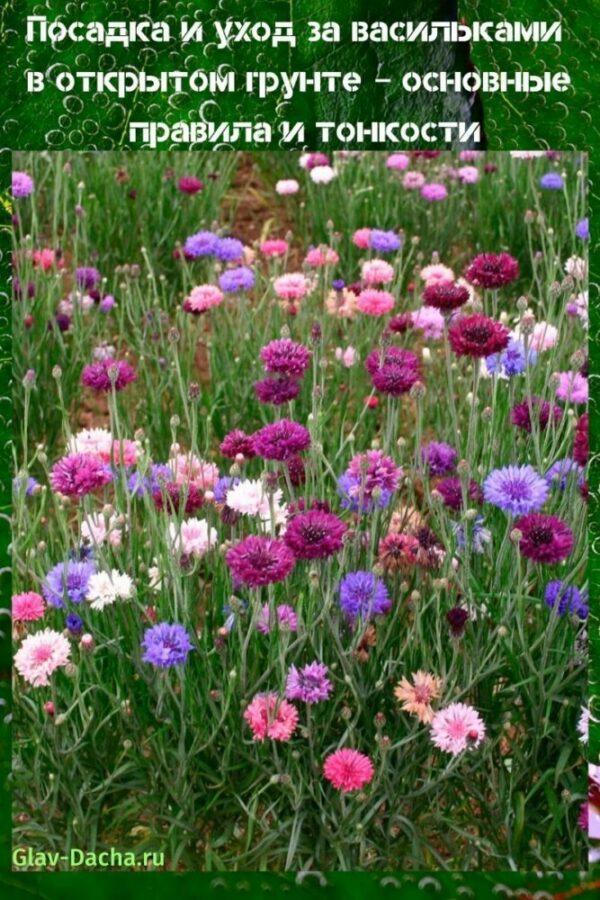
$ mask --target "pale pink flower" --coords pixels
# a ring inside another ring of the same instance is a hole
[[[568,371],[558,373],[559,382],[556,391],[556,397],[566,402],[570,402],[576,404],[584,404],[588,402],[588,380],[581,373],[572,371]]]
[[[434,714],[431,727],[431,740],[437,747],[446,752],[456,755],[469,748],[477,748],[485,737],[486,731],[484,722],[474,708],[462,703],[454,703]]]
[[[215,485],[219,477],[219,471],[216,465],[201,458],[191,453],[177,453],[169,460],[169,465],[174,475],[175,482],[179,485],[193,484],[201,490],[211,490]]]
[[[403,187],[408,190],[419,190],[425,183],[426,179],[423,173],[416,171],[409,171],[404,174],[402,181]]]
[[[321,246],[312,248],[308,251],[304,260],[305,264],[311,267],[316,268],[323,267],[327,265],[336,265],[339,261],[339,255],[334,249],[324,245],[319,245]]]
[[[83,542],[97,546],[107,543],[114,548],[120,547],[122,542],[122,531],[120,525],[119,517],[113,514],[107,516],[103,512],[87,514],[81,525],[81,538]]]
[[[321,165],[320,166],[316,166],[311,169],[309,175],[314,184],[327,185],[336,177],[337,173],[330,165]]]
[[[293,179],[278,180],[275,186],[275,192],[282,196],[287,196],[295,194],[299,191],[300,186],[297,180]]]
[[[208,284],[203,284],[193,288],[189,294],[184,300],[183,305],[183,310],[188,313],[199,314],[204,312],[211,308],[216,307],[222,304],[224,297],[223,293],[216,285]]]
[[[424,267],[420,271],[420,277],[425,283],[427,285],[440,281],[454,281],[454,273],[451,268],[440,263],[433,263]]]
[[[217,529],[211,528],[206,520],[195,518],[190,518],[179,523],[169,523],[169,535],[173,549],[178,553],[199,558],[215,547],[218,541]]]
[[[349,368],[353,366],[357,360],[358,355],[356,349],[349,345],[345,350],[338,346],[335,351],[335,356],[337,360],[342,362],[345,367]]]
[[[549,323],[543,321],[535,324],[532,332],[529,338],[528,344],[530,348],[538,352],[546,351],[556,346],[558,339],[558,331],[557,327]]]
[[[353,244],[360,249],[369,249],[370,245],[371,228],[362,228],[355,231],[352,238]]]
[[[444,316],[437,308],[426,305],[412,312],[411,316],[413,327],[422,330],[424,337],[436,340],[442,337],[444,330]]]
[[[565,271],[575,279],[583,281],[587,278],[587,263],[585,259],[574,255],[567,260],[565,264]]]
[[[390,283],[394,277],[394,271],[393,266],[381,259],[373,259],[363,262],[361,269],[361,276],[362,280],[366,285],[373,286]]]
[[[273,285],[274,290],[278,297],[285,300],[292,301],[297,301],[302,299],[309,293],[310,287],[310,283],[303,273],[287,273],[275,279]]]
[[[350,319],[355,317],[357,310],[357,295],[349,289],[345,288],[340,291],[331,291],[327,296],[325,302],[325,306],[328,313],[337,317]]]
[[[471,184],[476,183],[479,179],[479,169],[474,166],[467,165],[460,167],[457,171],[458,179],[465,184]]]
[[[51,675],[57,668],[65,666],[68,662],[70,657],[70,643],[64,635],[48,628],[27,636],[22,643],[14,658],[14,666],[18,673],[29,683],[34,687],[47,686]]]

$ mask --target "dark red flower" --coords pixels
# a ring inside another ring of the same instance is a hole
[[[481,358],[500,352],[507,347],[509,339],[509,330],[499,322],[480,314],[476,314],[468,316],[461,317],[448,331],[451,348],[457,355]]]
[[[435,307],[443,311],[447,311],[456,309],[465,304],[469,299],[469,290],[463,285],[447,280],[440,280],[426,286],[423,292],[423,300],[424,304]]]
[[[466,278],[473,284],[485,288],[496,289],[514,281],[519,277],[519,265],[516,259],[509,254],[503,252],[498,254],[492,253],[484,253],[476,256],[466,270]]]

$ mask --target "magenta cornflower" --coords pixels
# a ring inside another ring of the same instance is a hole
[[[378,391],[395,396],[399,396],[410,391],[414,384],[421,380],[421,366],[418,357],[412,352],[392,345],[384,351],[374,350],[368,356],[365,363],[367,370],[371,375],[373,385]]]
[[[296,455],[310,446],[310,433],[305,427],[296,422],[286,419],[282,419],[277,422],[269,424],[258,430],[252,437],[255,453],[265,459],[281,461],[285,461]]]
[[[228,566],[235,581],[246,584],[251,587],[258,587],[282,581],[290,574],[295,564],[295,557],[292,551],[282,540],[259,536],[251,535],[233,546],[227,551],[226,560]]]
[[[296,632],[298,623],[297,615],[293,607],[287,604],[281,604],[276,607],[274,619],[274,625],[280,632]],[[270,609],[268,604],[264,604],[259,617],[256,623],[256,629],[263,634],[268,634],[272,629]]]
[[[559,382],[556,391],[556,397],[561,400],[567,403],[580,404],[586,404],[588,401],[588,379],[579,372],[567,371],[558,373]]]
[[[126,360],[117,360],[108,358],[85,366],[82,372],[81,382],[84,386],[89,387],[98,392],[103,392],[120,391],[136,380],[137,376],[133,367]]]
[[[450,311],[458,308],[466,303],[469,299],[469,291],[465,286],[451,281],[441,280],[430,283],[426,286],[423,292],[423,303],[443,311]]]
[[[421,196],[429,202],[438,202],[447,198],[448,194],[447,188],[443,184],[437,183],[425,183],[421,189]]]
[[[297,559],[311,559],[326,558],[338,552],[343,547],[343,537],[346,531],[346,525],[335,515],[315,508],[306,512],[295,515],[289,523],[284,536],[285,543],[289,546]]]
[[[465,275],[472,284],[489,289],[496,289],[515,281],[519,276],[519,265],[516,259],[507,253],[503,252],[498,254],[492,253],[482,253],[475,257],[467,268]]]
[[[280,698],[276,692],[272,692],[256,695],[246,709],[243,715],[251,730],[255,741],[263,741],[268,738],[278,741],[289,741],[297,727],[298,721],[298,712],[295,706],[284,699]]]
[[[255,454],[252,437],[248,435],[242,430],[238,429],[234,429],[226,435],[220,445],[220,450],[223,455],[228,458],[234,459],[240,455],[246,459],[254,458]]]
[[[484,722],[474,708],[462,703],[453,703],[435,713],[431,725],[431,740],[439,749],[456,756],[468,749],[474,749],[478,747],[485,737],[486,731]]]
[[[287,376],[281,376],[282,377],[267,378],[257,381],[253,385],[256,396],[260,403],[280,406],[295,399],[298,395],[300,391],[300,382],[295,378]]]
[[[532,428],[531,413],[536,420],[540,431],[544,431],[551,420],[556,425],[560,420],[563,414],[562,409],[556,405],[552,405],[547,401],[543,400],[537,396],[533,396],[528,400],[523,401],[515,405],[511,411],[511,423],[531,434]]]
[[[21,199],[31,195],[34,189],[34,181],[28,173],[16,170],[12,172],[12,188],[11,186],[12,196],[16,199]]]
[[[324,762],[323,771],[324,777],[338,790],[345,793],[361,789],[372,780],[374,773],[374,767],[370,757],[351,748],[342,748],[328,755]]]
[[[536,562],[555,564],[567,558],[571,553],[574,547],[574,536],[572,531],[562,520],[555,516],[536,513],[532,513],[516,520],[514,524],[515,529],[522,533],[519,543],[519,551],[521,555]]]
[[[455,511],[461,510],[463,503],[463,497],[462,484],[460,478],[456,477],[448,477],[438,482],[435,486],[435,490],[441,494],[445,505]],[[467,499],[475,503],[480,504],[483,499],[483,493],[480,486],[474,480],[470,480],[467,489]]]
[[[480,314],[476,314],[468,316],[461,317],[448,331],[451,348],[457,355],[481,358],[500,352],[507,347],[509,339],[509,330],[499,322]]]
[[[358,489],[361,499],[370,500],[376,491],[393,493],[397,489],[403,473],[401,468],[395,463],[393,459],[379,450],[369,450],[364,453],[358,454],[351,459],[347,472],[359,485]]]
[[[201,191],[204,186],[201,180],[194,176],[182,176],[178,182],[178,190],[183,193],[189,195],[194,195]]]
[[[328,677],[328,667],[324,664],[317,661],[299,668],[292,664],[288,672],[286,682],[286,697],[290,700],[298,700],[311,704],[327,700],[333,688],[332,684]]]
[[[589,416],[585,412],[578,420],[576,425],[575,432],[573,450],[573,457],[578,464],[583,467],[587,464],[589,456]]]
[[[112,481],[112,473],[109,466],[95,454],[76,453],[67,455],[56,462],[50,471],[50,482],[52,489],[56,492],[67,496],[82,497],[104,486]]]
[[[263,363],[265,372],[299,378],[303,377],[310,363],[312,353],[306,346],[289,339],[279,339],[271,341],[260,350],[260,358]]]

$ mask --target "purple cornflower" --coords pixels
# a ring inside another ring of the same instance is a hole
[[[290,339],[275,339],[260,349],[260,358],[263,363],[265,371],[269,373],[301,378],[305,373],[310,364],[311,352],[307,347]]]
[[[573,475],[576,479],[578,486],[584,482],[584,477],[582,467],[571,458],[564,458],[556,461],[545,473],[545,479],[550,487],[556,487],[562,491],[566,489],[568,481],[569,475]]]
[[[216,235],[209,231],[200,231],[187,238],[184,244],[183,251],[186,258],[193,259],[210,256],[214,254],[217,243],[219,239]]]
[[[147,494],[153,495],[156,491],[160,491],[161,485],[165,485],[172,481],[173,475],[172,471],[167,464],[152,464],[148,473],[145,476],[138,472],[134,472],[128,479],[127,484],[129,490],[133,496],[143,496]]]
[[[224,262],[236,262],[243,258],[244,252],[244,246],[242,242],[237,239],[229,237],[217,239],[213,252],[214,256],[218,259]]]
[[[36,493],[40,483],[33,477],[29,476],[16,476],[13,480],[12,484],[13,492],[17,494],[24,490],[25,496],[32,496]]]
[[[280,631],[296,632],[298,623],[296,613],[292,606],[285,604],[281,604],[276,607],[275,626]],[[268,604],[264,604],[259,617],[256,623],[256,628],[261,634],[266,634],[271,631],[270,612]]]
[[[444,442],[430,442],[421,448],[421,458],[423,462],[428,468],[430,474],[435,476],[448,474],[453,471],[456,465],[458,455],[456,450],[451,446]]]
[[[83,290],[92,290],[101,282],[101,273],[94,267],[89,267],[85,266],[76,268],[75,273],[76,285]]]
[[[27,197],[34,191],[34,182],[30,175],[21,171],[12,171],[12,185],[11,189],[13,198],[18,199]]]
[[[220,445],[220,451],[225,457],[233,459],[240,454],[246,459],[252,458],[256,455],[253,446],[252,437],[248,435],[241,429],[234,429],[226,435]]]
[[[299,669],[295,665],[291,666],[287,674],[285,696],[290,700],[299,700],[309,704],[320,702],[328,699],[333,687],[328,677],[328,668],[325,664],[315,661]]]
[[[258,430],[252,437],[253,446],[256,454],[266,459],[271,460],[285,461],[306,449],[310,446],[310,433],[305,427],[291,420],[282,419],[277,422],[269,424]]]
[[[75,604],[81,603],[85,598],[90,577],[96,572],[96,567],[93,561],[87,560],[71,560],[56,564],[47,574],[42,584],[42,593],[49,604],[57,608],[64,608],[66,600]]]
[[[216,481],[213,490],[215,502],[225,504],[227,492],[229,490],[240,482],[239,477],[227,476],[223,476]]]
[[[75,636],[79,635],[83,630],[83,620],[79,616],[74,613],[69,613],[65,619],[65,625],[71,634]]]
[[[133,367],[126,360],[117,360],[108,358],[85,366],[82,372],[81,382],[84,386],[89,387],[98,392],[111,392],[114,386],[114,391],[119,391],[136,380],[137,376]]]
[[[464,608],[459,606],[455,606],[447,612],[446,616],[451,632],[454,637],[460,637],[464,632],[466,624],[469,619],[469,612]]]
[[[537,352],[531,348],[526,351],[525,346],[519,339],[511,338],[508,343],[507,348],[499,353],[493,354],[485,358],[485,362],[487,370],[491,375],[498,374],[510,377],[523,373],[528,365],[533,366],[537,360]]]
[[[485,480],[483,488],[485,500],[495,506],[514,516],[527,514],[538,510],[544,505],[549,493],[548,482],[530,465],[516,466],[510,465],[491,472]]]
[[[539,180],[539,184],[542,189],[549,190],[562,190],[564,186],[564,180],[558,172],[551,171],[541,176]]]
[[[295,399],[298,395],[300,391],[300,382],[295,378],[287,376],[280,376],[282,377],[267,378],[257,381],[253,385],[257,399],[260,403],[280,406]]]
[[[341,500],[340,504],[343,509],[349,509],[354,512],[369,513],[376,508],[385,509],[389,504],[392,497],[392,492],[384,489],[377,490],[373,496],[366,496],[364,490],[361,490],[361,479],[346,472],[338,478],[337,487]]]
[[[257,587],[282,581],[290,574],[295,564],[295,557],[287,545],[281,540],[260,536],[251,535],[233,546],[227,551],[226,560],[228,566],[235,581],[246,584],[251,587]]]
[[[575,229],[575,235],[582,240],[588,241],[590,236],[589,225],[589,220],[586,216],[577,222]]]
[[[340,606],[347,618],[353,623],[359,618],[365,621],[373,616],[386,614],[391,609],[391,603],[386,585],[381,579],[377,578],[372,572],[359,570],[348,574],[341,581],[339,587],[339,600]]]
[[[93,454],[76,453],[67,455],[56,462],[50,471],[50,483],[53,491],[67,496],[82,497],[109,483],[113,478],[110,466]]]
[[[402,245],[402,240],[400,236],[393,231],[386,231],[375,229],[370,231],[369,240],[369,245],[371,249],[381,253],[391,253],[400,249]]]
[[[193,648],[190,638],[185,628],[179,624],[161,623],[146,629],[141,645],[144,652],[141,660],[150,663],[156,667],[163,668],[184,664],[189,653]]]
[[[219,278],[219,287],[226,293],[238,293],[251,290],[253,288],[255,280],[253,271],[249,268],[245,266],[240,266],[235,268],[229,269],[224,271]]]
[[[462,485],[459,477],[449,477],[442,480],[435,485],[435,490],[440,493],[446,506],[455,511],[461,510],[463,503]],[[467,498],[478,504],[482,502],[482,492],[480,487],[474,480],[470,480],[467,491]]]
[[[558,615],[563,616],[567,611],[576,615],[581,619],[587,619],[589,611],[587,593],[585,590],[581,591],[575,586],[566,585],[560,580],[554,580],[547,583],[544,595],[544,600],[547,606],[551,609],[556,609]]]
[[[378,391],[395,396],[399,396],[409,391],[421,378],[421,366],[418,357],[412,352],[392,345],[383,351],[375,350],[368,355],[364,365],[371,376],[373,385]]]
[[[317,509],[313,509],[306,512],[295,515],[288,524],[284,537],[285,542],[291,549],[297,559],[311,559],[326,558],[338,552],[343,547],[343,537],[346,531],[346,526],[336,515]]]

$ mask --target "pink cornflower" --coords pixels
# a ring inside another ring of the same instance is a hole
[[[460,181],[465,184],[475,184],[479,179],[479,169],[474,166],[467,165],[458,168],[457,173]]]
[[[361,269],[361,278],[365,285],[372,286],[390,283],[394,277],[394,270],[392,265],[381,259],[374,259],[363,262]]]
[[[451,268],[440,263],[433,263],[422,268],[419,274],[421,279],[425,282],[426,286],[433,284],[440,281],[454,281],[454,273]]]
[[[70,657],[70,643],[64,635],[48,628],[27,636],[22,643],[14,658],[14,666],[18,673],[29,683],[34,687],[45,686],[49,684],[49,678],[56,669],[66,665]]]
[[[264,256],[273,258],[285,256],[289,249],[288,242],[282,239],[270,239],[260,243],[259,250]]]
[[[107,484],[112,480],[112,474],[108,466],[96,455],[75,453],[65,456],[56,462],[50,471],[50,483],[53,490],[66,496],[82,497]]]
[[[113,438],[111,432],[106,429],[94,428],[80,431],[70,439],[68,446],[69,451],[73,453],[84,453],[96,455],[106,463],[112,462],[126,466],[132,466],[137,463],[140,450],[140,446],[137,442],[126,439],[120,441]]]
[[[336,789],[345,793],[360,789],[372,780],[374,773],[373,763],[368,756],[350,748],[343,748],[328,755],[324,762],[323,771],[324,776]]]
[[[98,392],[110,393],[113,388],[118,392],[137,379],[135,369],[125,360],[105,359],[85,366],[82,372],[81,382],[84,386],[89,387]]]
[[[394,305],[395,301],[393,295],[387,291],[377,290],[372,288],[368,288],[360,292],[357,302],[357,306],[360,311],[367,315],[377,317],[382,316],[390,312]]]
[[[203,556],[216,545],[218,538],[216,530],[208,525],[208,521],[195,518],[190,518],[181,522],[179,526],[175,523],[169,524],[169,534],[174,550],[179,553],[198,558]]]
[[[588,402],[588,380],[581,373],[572,371],[558,373],[559,382],[556,391],[556,397],[561,400],[567,403],[580,404],[584,404]]]
[[[289,604],[281,604],[276,607],[275,616],[275,627],[282,632],[296,632],[298,623],[296,611]],[[271,630],[271,619],[269,605],[268,603],[262,606],[261,611],[256,623],[256,629],[263,634],[268,634]]]
[[[246,709],[242,715],[252,730],[253,740],[262,742],[267,738],[278,741],[289,741],[297,727],[298,721],[298,712],[295,706],[286,700],[280,698],[276,692],[272,692],[256,695]]]
[[[539,353],[552,348],[558,343],[558,329],[549,323],[543,321],[535,324],[532,332],[529,337],[528,346]]]
[[[401,704],[404,711],[416,716],[422,723],[427,724],[431,723],[434,717],[434,713],[431,704],[433,700],[439,698],[443,684],[443,679],[430,673],[419,670],[411,675],[412,683],[404,676],[394,690],[395,697]]]
[[[321,246],[312,248],[308,251],[304,260],[305,264],[311,267],[316,268],[323,267],[329,265],[336,265],[339,261],[339,255],[334,249],[324,245],[319,245]]]
[[[45,609],[45,605],[43,597],[35,591],[12,595],[11,613],[13,621],[18,622],[35,621],[43,617]]]
[[[453,755],[458,755],[468,748],[477,748],[485,737],[486,731],[484,722],[474,708],[462,703],[454,703],[436,713],[433,718],[431,728],[431,740],[440,749]]]
[[[297,180],[293,179],[278,180],[275,186],[275,191],[281,196],[287,196],[295,194],[299,191],[300,186]]]
[[[424,337],[435,340],[441,338],[444,332],[444,317],[440,310],[432,306],[425,305],[411,313],[411,318],[413,327],[423,332]]]
[[[310,284],[306,277],[301,273],[287,273],[275,279],[273,285],[274,290],[277,296],[284,300],[293,301],[297,301],[303,299],[309,292],[310,288]]]
[[[410,158],[407,154],[401,153],[393,153],[386,159],[386,167],[392,170],[401,171],[407,169],[410,164]]]
[[[352,367],[355,363],[357,359],[357,352],[354,347],[350,346],[344,349],[338,346],[335,351],[335,359],[342,362],[345,367],[348,368]]]
[[[213,489],[219,477],[219,471],[216,465],[203,459],[192,453],[178,453],[169,460],[169,465],[174,475],[176,485],[186,485],[191,484],[204,491]]]
[[[44,248],[40,250],[34,250],[32,253],[32,259],[34,268],[40,268],[44,271],[47,271],[54,267],[56,260],[56,252],[52,249],[48,248]]]
[[[360,249],[369,249],[370,245],[371,228],[362,228],[355,231],[352,238],[353,244]]]
[[[403,177],[402,182],[403,187],[408,190],[420,190],[425,184],[426,179],[423,173],[416,171],[407,171]]]
[[[441,183],[429,183],[423,184],[420,192],[422,197],[429,202],[436,202],[441,201],[447,198],[448,194],[446,187]]]
[[[190,293],[185,299],[183,303],[183,311],[197,315],[204,313],[211,308],[219,306],[223,302],[224,296],[220,289],[216,285],[204,284],[193,288]]]

